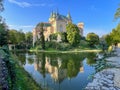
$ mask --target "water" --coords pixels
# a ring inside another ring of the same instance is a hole
[[[34,79],[37,83],[41,85],[44,90],[83,90],[88,83],[89,82],[92,80],[87,77],[95,72],[94,66],[93,68],[91,65],[96,63],[95,62],[93,58],[95,58],[95,53],[77,53],[67,54],[47,53],[17,53],[17,55],[20,61],[20,63],[24,68]]]

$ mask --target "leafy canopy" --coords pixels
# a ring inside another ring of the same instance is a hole
[[[75,24],[69,23],[68,24],[66,27],[67,33],[67,39],[70,44],[74,46],[77,46],[75,45],[79,44],[80,40],[80,33],[78,32],[80,32],[78,28]]]

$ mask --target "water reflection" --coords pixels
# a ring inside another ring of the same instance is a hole
[[[17,53],[17,55],[23,66],[27,72],[29,72],[36,81],[39,84],[46,90],[46,89],[53,90],[75,90],[75,87],[78,90],[82,90],[90,80],[87,79],[88,75],[92,74],[94,72],[94,68],[91,66],[89,66],[95,63],[96,62],[92,59],[95,58],[95,53],[88,53],[70,54],[56,54],[50,53],[52,54],[44,53],[29,53],[25,54]]]

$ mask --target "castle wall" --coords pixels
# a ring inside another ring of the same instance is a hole
[[[60,20],[61,21],[57,21],[57,27],[56,25],[57,32],[66,32],[66,28],[67,22]]]

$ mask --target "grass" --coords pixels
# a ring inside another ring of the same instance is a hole
[[[14,61],[16,64],[15,68],[16,66],[16,72],[17,82],[16,80],[17,86],[16,84],[17,88],[19,88],[21,90],[41,90],[43,89],[39,86],[41,85],[38,85],[32,77],[32,76],[29,75],[28,72],[25,71],[23,67],[18,64],[17,57],[13,55],[12,56],[13,60],[16,60]]]
[[[4,58],[6,58],[5,62],[7,66],[8,71],[10,71],[10,73],[8,73],[8,77],[9,77],[7,81],[8,81],[10,88],[9,86],[9,90],[42,90],[40,86],[34,81],[30,75],[26,72],[22,66],[20,66],[17,60],[18,60],[16,56],[12,55],[11,53],[6,53],[1,47],[0,50],[0,56]],[[11,75],[13,75],[14,72],[14,77],[10,77]],[[6,49],[7,52],[8,52],[10,51]],[[5,57],[8,56],[7,58]],[[13,85],[12,87],[10,86]],[[14,82],[13,80],[14,78]],[[9,61],[6,61],[7,60]],[[11,68],[8,68],[9,67]]]

